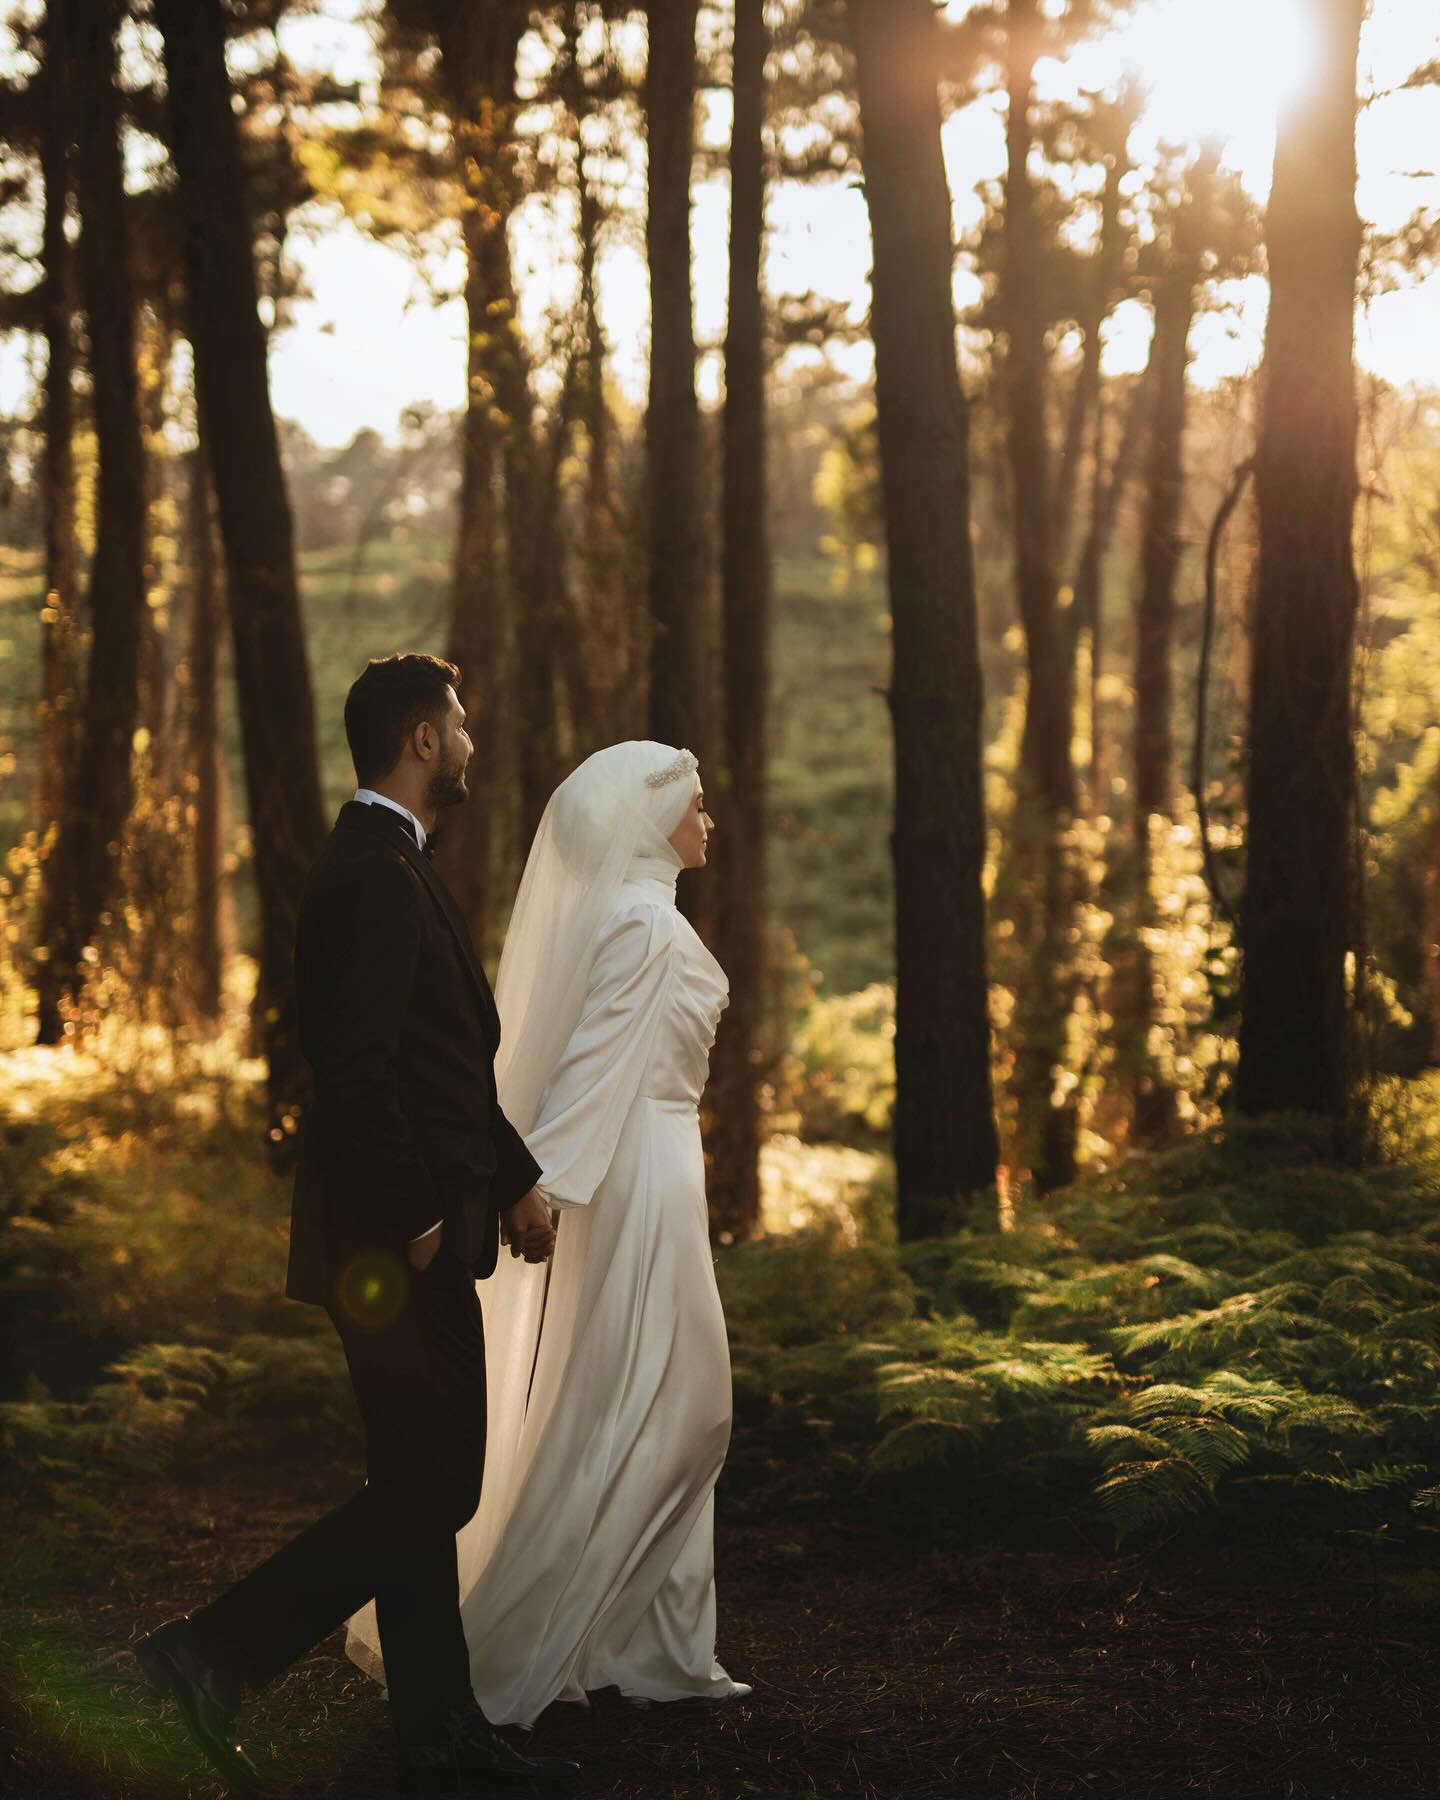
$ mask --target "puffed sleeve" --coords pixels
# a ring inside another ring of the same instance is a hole
[[[607,1173],[622,1128],[638,1094],[670,988],[676,949],[676,914],[669,908],[641,902],[618,913],[602,929],[582,1015],[546,1089],[527,1147],[541,1168],[540,1190],[553,1206],[564,1209],[588,1204]]]

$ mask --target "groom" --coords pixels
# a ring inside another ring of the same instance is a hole
[[[471,748],[452,664],[414,653],[370,661],[346,697],[345,726],[360,788],[341,814],[302,899],[295,956],[300,1038],[316,1087],[295,1184],[287,1293],[326,1308],[340,1336],[367,1435],[366,1485],[203,1610],[167,1624],[134,1646],[145,1673],[178,1707],[209,1760],[232,1782],[253,1792],[258,1776],[230,1729],[243,1691],[260,1689],[374,1597],[399,1758],[398,1793],[464,1795],[579,1774],[573,1763],[520,1754],[488,1725],[474,1700],[459,1610],[455,1536],[478,1506],[485,1448],[486,1378],[482,1316],[473,1281],[494,1271],[501,1232],[513,1253],[541,1262],[554,1246],[549,1212],[534,1186],[541,1172],[497,1102],[493,1064],[501,1027],[492,994],[459,910],[428,858],[438,812],[464,800]]]

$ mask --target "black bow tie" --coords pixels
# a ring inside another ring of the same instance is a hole
[[[425,840],[421,848],[422,854],[428,859],[433,859],[437,845],[438,832],[432,831],[426,834]]]

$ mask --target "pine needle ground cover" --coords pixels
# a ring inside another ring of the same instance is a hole
[[[757,1694],[740,1709],[558,1712],[541,1730],[587,1763],[582,1795],[1035,1795],[1433,1795],[1433,1659],[1436,1326],[1440,1270],[1433,1155],[1412,1123],[1390,1132],[1392,1161],[1365,1169],[1335,1168],[1306,1128],[1281,1122],[1199,1139],[1019,1213],[1014,1231],[970,1231],[897,1250],[889,1231],[885,1165],[861,1151],[787,1140],[767,1157],[767,1238],[719,1260],[735,1364],[736,1438],[717,1501],[722,1654]],[[138,1686],[124,1647],[137,1632],[213,1593],[351,1484],[360,1448],[339,1357],[322,1322],[277,1298],[284,1255],[286,1192],[253,1158],[255,1094],[232,1071],[24,1053],[6,1063],[0,1270],[6,1296],[0,1412],[0,1788],[22,1794],[142,1798],[219,1792]],[[256,1704],[248,1731],[263,1760],[284,1753],[285,1795],[386,1793],[384,1705],[344,1660],[337,1637]],[[1395,1112],[1425,1121],[1432,1096],[1412,1093]]]

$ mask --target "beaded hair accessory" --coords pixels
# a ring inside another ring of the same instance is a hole
[[[646,777],[646,785],[652,788],[662,787],[694,771],[698,766],[698,760],[690,750],[682,749],[672,763]]]

